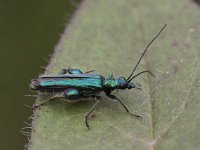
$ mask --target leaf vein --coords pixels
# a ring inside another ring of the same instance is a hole
[[[169,132],[173,125],[177,122],[178,118],[180,118],[181,115],[184,111],[186,107],[188,102],[189,102],[189,98],[191,94],[193,85],[195,84],[195,81],[197,77],[195,76],[197,76],[199,71],[200,64],[199,61],[197,67],[196,71],[197,70],[195,74],[192,79],[191,84],[190,84],[188,92],[185,100],[180,107],[180,111],[179,111],[178,115],[177,115],[174,117],[173,118],[171,122],[170,122],[168,127],[161,132],[155,139],[155,144],[159,141],[161,141],[165,135]]]

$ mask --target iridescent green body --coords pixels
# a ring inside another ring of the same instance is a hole
[[[123,89],[126,87],[128,87],[134,88],[135,85],[133,83],[129,83],[129,86],[127,86],[127,84],[124,78],[123,77],[117,78],[119,79],[114,79],[112,75],[107,78],[103,77],[102,75],[96,74],[84,74],[80,72],[78,75],[77,70],[78,69],[72,69],[76,71],[76,74],[73,74],[73,72],[70,74],[47,75],[40,76],[38,79],[34,79],[32,80],[31,89],[33,90],[37,90],[43,92],[43,91],[48,92],[56,92],[56,91],[60,92],[64,91],[64,96],[70,100],[73,100],[81,98],[90,97],[96,97],[99,93],[103,91],[106,92],[110,91],[110,92],[116,89]]]

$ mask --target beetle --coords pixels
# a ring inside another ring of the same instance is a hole
[[[144,73],[148,73],[153,76],[155,75],[152,72],[147,70],[139,72],[138,74],[134,75],[134,73],[139,64],[149,47],[153,42],[160,34],[162,31],[166,26],[166,24],[165,24],[156,36],[152,39],[143,52],[137,63],[128,78],[123,77],[115,78],[114,78],[113,74],[111,74],[107,77],[102,76],[101,74],[93,73],[91,73],[96,71],[92,70],[84,73],[81,70],[77,69],[65,68],[60,71],[59,74],[53,75],[49,74],[40,76],[36,79],[32,79],[31,84],[30,83],[31,90],[34,90],[42,92],[63,92],[63,96],[70,102],[74,102],[79,100],[81,98],[87,98],[91,97],[96,98],[96,102],[95,103],[85,117],[85,123],[87,128],[89,129],[90,127],[88,123],[88,118],[99,102],[101,98],[98,93],[105,92],[106,96],[110,98],[118,101],[128,113],[135,117],[139,118],[143,118],[140,115],[131,113],[129,110],[121,100],[116,96],[110,93],[118,89],[129,89],[129,90],[134,88],[137,89],[141,89],[141,85],[136,83],[132,82],[133,79],[140,75]],[[35,106],[37,107],[44,104],[49,101],[40,104]]]

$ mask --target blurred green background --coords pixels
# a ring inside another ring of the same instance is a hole
[[[44,68],[48,63],[49,57],[58,41],[62,32],[63,32],[65,24],[78,6],[81,0],[62,0],[58,1],[52,0],[36,0],[32,1],[28,0],[0,0],[0,52],[1,50],[0,59],[0,70],[1,68],[0,85],[1,96],[0,115],[1,120],[0,127],[0,149],[9,150],[19,150],[24,149],[24,145],[28,142],[27,137],[23,135],[20,130],[27,126],[23,121],[31,123],[31,119],[27,119],[32,115],[32,110],[24,105],[32,106],[34,99],[33,97],[27,97],[23,96],[34,92],[29,91],[28,85],[30,82],[31,78],[37,77],[39,74],[44,72]]]

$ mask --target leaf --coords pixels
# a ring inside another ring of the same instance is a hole
[[[93,116],[89,121],[92,130],[87,130],[84,121],[84,116],[90,109],[95,102],[91,101],[75,103],[66,103],[58,101],[52,102],[47,105],[43,106],[35,112],[33,120],[33,127],[30,146],[29,149],[33,150],[82,149],[80,150],[96,149],[107,149],[111,150],[124,149],[151,150],[160,149],[164,150],[181,149],[200,149],[200,117],[199,113],[200,107],[199,95],[200,87],[200,25],[200,9],[195,3],[185,0],[163,1],[157,0],[151,1],[123,0],[86,0],[81,5],[79,9],[63,35],[48,66],[46,73],[58,73],[64,67],[79,68],[84,71],[95,70],[106,77],[110,72],[114,72],[115,77],[123,76],[127,77],[138,60],[143,50],[151,39],[156,35],[162,26],[166,23],[169,25],[152,45],[136,72],[144,70],[150,70],[156,74],[156,78],[146,75],[142,75],[133,81],[142,84],[143,91],[133,90],[120,90],[114,93],[123,101],[132,112],[143,115],[143,120],[139,120],[128,115],[118,102],[114,102],[102,94],[103,99],[94,112]]]

